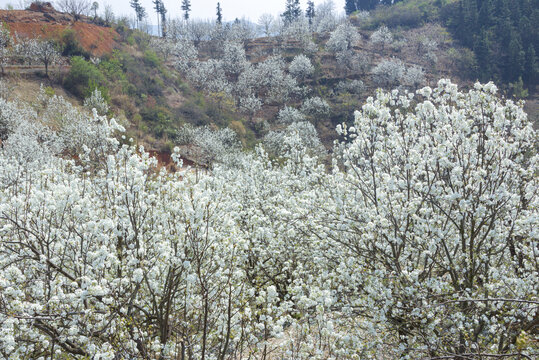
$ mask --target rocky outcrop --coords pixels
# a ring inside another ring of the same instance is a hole
[[[29,11],[33,11],[45,13],[52,13],[56,12],[56,11],[53,6],[50,2],[33,2],[28,9]]]

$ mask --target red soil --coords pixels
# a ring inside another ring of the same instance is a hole
[[[116,46],[116,40],[119,35],[114,29],[108,27],[104,27],[91,23],[92,19],[87,17],[83,17],[77,21],[69,14],[57,12],[50,6],[35,6],[33,3],[29,10],[0,10],[0,22],[3,22],[10,30],[13,35],[18,32],[19,36],[38,38],[59,39],[64,29],[71,29],[75,32],[77,39],[85,50],[96,56],[100,56],[110,53]]]

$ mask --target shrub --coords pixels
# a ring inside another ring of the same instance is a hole
[[[123,66],[119,58],[121,54],[116,50],[111,57],[103,59],[99,64],[99,68],[104,75],[110,80],[117,81],[125,81],[126,77],[123,68]]]
[[[404,2],[399,2],[392,6],[379,6],[372,12],[370,18],[365,22],[363,22],[363,28],[370,29],[375,29],[382,25],[394,28],[395,27],[404,27],[411,28],[420,26],[425,22],[434,21],[439,18],[440,7],[431,0],[412,0]]]
[[[160,60],[155,52],[151,50],[146,50],[144,54],[144,60],[145,64],[154,68],[158,68],[160,66],[161,62],[161,60]]]
[[[65,29],[61,34],[58,43],[61,49],[62,56],[70,57],[75,56],[81,56],[87,59],[91,56],[81,45],[74,30],[72,29]]]
[[[242,122],[237,120],[235,120],[231,122],[229,127],[238,135],[241,137],[245,136],[247,132],[246,133],[246,129]]]
[[[64,81],[64,87],[73,94],[81,98],[90,96],[92,91],[96,88],[104,88],[105,84],[105,79],[103,75],[97,67],[97,66],[85,60],[84,58],[76,56],[71,59],[71,69]]]
[[[172,115],[169,109],[161,106],[154,106],[141,109],[140,114],[143,121],[149,123],[153,133],[159,136],[167,135],[168,136],[173,135],[175,132],[172,126]]]
[[[478,64],[477,63],[476,57],[473,51],[467,48],[463,48],[459,49],[451,48],[448,52],[448,56],[450,60],[453,64],[458,70],[463,77],[468,78],[473,77],[476,73]]]

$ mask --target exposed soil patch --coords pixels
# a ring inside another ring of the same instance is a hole
[[[10,30],[13,36],[16,32],[21,36],[35,38],[35,37],[46,38],[59,38],[62,32],[66,29],[71,29],[75,32],[77,39],[85,50],[95,56],[100,56],[110,53],[117,45],[116,40],[119,36],[117,32],[112,28],[100,26],[92,23],[92,19],[88,17],[83,17],[79,20],[75,21],[74,17],[68,14],[55,11],[51,6],[34,7],[29,10],[0,10],[0,22],[3,22]]]

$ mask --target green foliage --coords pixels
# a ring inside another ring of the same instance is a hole
[[[127,38],[127,40],[126,40],[129,45],[134,46],[135,44],[135,40],[133,36],[131,35],[130,34]]]
[[[85,58],[89,58],[90,54],[82,48],[74,30],[69,28],[65,28],[62,32],[58,41],[59,47],[61,48],[62,56],[70,57],[75,56],[80,56]]]
[[[448,57],[452,63],[463,77],[473,79],[477,71],[477,61],[474,53],[472,50],[465,48],[456,49],[451,47],[448,52]]]
[[[151,50],[146,50],[144,53],[144,61],[146,64],[147,65],[156,68],[161,66],[161,60],[160,60],[155,52]]]
[[[159,136],[174,136],[176,129],[173,129],[172,124],[173,117],[172,114],[168,108],[163,106],[149,106],[141,109],[140,114],[143,121],[150,125],[153,133]]]
[[[99,65],[99,68],[101,71],[109,81],[120,82],[125,82],[127,79],[120,59],[121,53],[116,49],[111,56],[102,60]]]
[[[509,89],[510,87],[513,96],[517,99],[523,99],[527,98],[529,94],[528,90],[524,88],[523,80],[520,76],[519,78],[516,82],[512,83],[509,84]]]
[[[143,58],[136,57],[124,51],[116,51],[111,58],[108,59],[103,67],[107,73],[110,81],[122,81],[122,91],[126,94],[133,97],[139,101],[143,95],[149,95],[159,100],[162,96],[165,85],[161,77],[161,65],[158,69],[154,65],[154,59],[151,51],[147,51]],[[158,102],[163,103],[160,99]]]
[[[432,0],[410,0],[408,1],[399,2],[391,6],[379,6],[371,12],[371,17],[361,26],[366,29],[375,29],[383,25],[390,27],[402,27],[411,28],[420,26],[427,22],[436,21],[439,17],[440,7],[439,5],[440,1]]]
[[[211,124],[211,120],[205,112],[203,108],[194,101],[188,101],[182,105],[182,106],[179,110],[179,116],[184,119],[188,122],[197,126],[203,126]]]
[[[45,87],[44,91],[47,96],[47,97],[51,97],[55,95],[55,90],[50,86],[46,86],[48,87]]]
[[[80,98],[87,97],[96,87],[103,93],[106,85],[105,78],[97,66],[87,61],[81,57],[76,56],[71,59],[71,69],[64,81],[64,87],[69,91]]]
[[[445,5],[442,10],[442,17],[457,39],[474,51],[478,63],[477,76],[483,81],[494,79],[500,79],[507,83],[517,81],[521,76],[525,84],[534,84],[537,74],[537,68],[533,64],[536,60],[536,49],[539,32],[537,25],[532,25],[539,23],[539,8],[536,0],[460,0]]]
[[[147,33],[140,31],[133,31],[131,35],[134,41],[134,45],[136,45],[140,50],[144,51],[149,48],[148,47],[150,43],[151,37]]]

